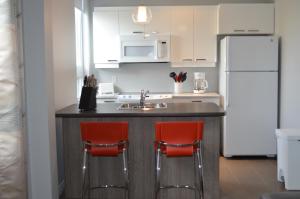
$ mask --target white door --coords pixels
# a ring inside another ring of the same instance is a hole
[[[171,56],[172,62],[178,63],[179,62],[187,62],[192,63],[194,55],[193,54],[193,25],[194,27],[193,20],[194,15],[193,13],[194,11],[192,6],[174,6],[173,8],[172,6],[171,17]]]
[[[278,71],[278,38],[273,36],[230,36],[226,38],[227,42],[227,71]]]
[[[119,21],[120,35],[126,35],[144,33],[144,27],[143,25],[135,24],[132,19],[132,14],[135,8],[136,7],[132,8],[125,7],[123,8],[119,8]]]
[[[93,51],[94,63],[96,64],[119,63],[120,49],[119,30],[118,23],[119,25],[118,18],[118,13],[117,9],[97,9],[93,14]]]
[[[224,125],[224,156],[241,155],[269,155],[276,154],[276,145],[275,130],[277,127],[277,88],[278,72],[227,72],[227,90],[226,115]]]
[[[258,3],[260,4],[223,4],[219,5],[219,27],[218,34],[274,34],[274,4],[264,4]]]
[[[194,9],[194,61],[199,63],[204,62],[208,62],[212,63],[216,62],[217,50],[217,6],[195,6]]]
[[[167,33],[169,34],[171,30],[171,7],[165,6],[157,6],[153,7],[150,7],[152,14],[152,19],[150,23],[146,25],[145,24],[145,29],[146,33],[158,33],[162,34]]]

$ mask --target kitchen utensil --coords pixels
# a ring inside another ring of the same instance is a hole
[[[185,72],[184,74],[183,72],[182,78],[182,82],[186,81],[187,77],[187,72]]]
[[[173,78],[175,82],[182,82],[180,83],[184,82],[187,78],[187,72],[180,72],[178,75],[174,72],[172,72],[168,75],[172,78]]]
[[[87,84],[87,76],[85,74],[84,78],[84,82],[83,86],[85,86],[86,88]]]
[[[170,77],[174,79],[175,82],[176,80],[176,73],[175,72],[171,72],[169,75]]]
[[[182,82],[182,80],[183,72],[180,72],[178,76],[178,82]]]

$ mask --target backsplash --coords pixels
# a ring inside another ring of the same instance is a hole
[[[206,72],[206,78],[209,84],[208,91],[214,92],[218,92],[218,67],[208,68],[172,68],[169,63],[137,63],[133,64],[121,64],[118,69],[97,69],[93,68],[91,72],[95,74],[99,82],[112,82],[115,78],[115,92],[138,92],[142,89],[147,89],[151,92],[173,92],[174,84],[174,80],[169,77],[169,73],[175,71],[173,72],[179,73],[180,71],[187,72],[187,80],[183,84],[183,88],[184,92],[192,92],[193,86],[194,72]]]

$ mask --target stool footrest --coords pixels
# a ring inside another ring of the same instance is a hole
[[[194,186],[188,185],[163,185],[165,186],[160,186],[159,189],[187,189],[196,190],[198,189]]]
[[[98,186],[97,186],[89,188],[90,190],[99,189],[111,189],[109,188],[116,189],[128,189],[128,187],[123,185],[100,185]]]

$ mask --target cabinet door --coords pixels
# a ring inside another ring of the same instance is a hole
[[[223,4],[219,6],[219,28],[218,33],[221,34],[274,34],[274,4]]]
[[[216,61],[217,47],[217,6],[198,6],[194,8],[194,60],[196,64],[200,64],[211,63],[212,66],[215,66]]]
[[[193,20],[193,7],[187,6],[174,6],[171,10],[171,58],[172,62],[176,63],[181,62],[193,62],[193,25],[194,27]]]
[[[196,103],[207,102],[214,103],[219,106],[220,104],[220,98],[218,97],[207,97],[204,96],[200,97],[182,97],[178,98],[174,97],[172,99],[172,103]]]
[[[150,23],[145,26],[146,33],[154,33],[152,32],[161,33],[170,33],[171,29],[171,7],[163,6],[158,7],[154,6],[155,7],[150,7],[152,14],[152,19]]]
[[[244,13],[246,13],[245,17],[246,21],[246,29],[248,34],[254,34],[252,33],[263,34],[261,33],[268,34],[273,34],[274,32],[274,11],[275,9],[273,4],[256,4],[252,5],[249,5],[246,10],[248,10]]]
[[[119,59],[120,45],[119,37],[118,18],[118,14],[117,9],[108,9],[100,10],[96,9],[93,14],[93,55],[95,64],[118,63]]]
[[[135,8],[135,7],[128,8],[128,7],[126,8],[119,8],[119,21],[120,33],[121,35],[125,35],[137,33],[144,33],[144,26],[142,25],[135,24],[132,19],[132,14]]]

